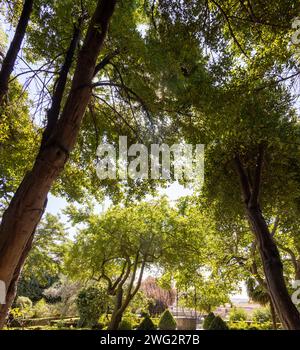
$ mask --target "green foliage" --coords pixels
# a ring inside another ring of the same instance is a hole
[[[43,318],[49,316],[50,310],[49,312],[49,307],[46,302],[45,299],[42,299],[40,300],[34,304],[33,309],[33,317],[36,318]]]
[[[210,325],[209,330],[228,330],[229,328],[225,321],[223,321],[223,320],[220,316],[216,316],[212,321]]]
[[[100,315],[106,311],[107,305],[107,293],[102,289],[97,288],[93,287],[89,287],[80,291],[76,301],[80,318],[79,325],[81,327],[85,326],[91,328],[97,325]]]
[[[44,275],[43,276],[43,281],[39,280],[41,279],[34,276],[30,276],[29,274],[24,274],[24,276],[22,275],[18,283],[18,286],[17,295],[25,296],[29,298],[34,302],[36,302],[40,300],[44,297],[44,291],[48,288],[54,283],[58,280],[58,276]],[[59,301],[56,299],[45,297],[45,299],[49,302]]]
[[[212,322],[216,316],[215,316],[213,312],[210,312],[205,318],[203,324],[203,329],[207,330],[209,329]]]
[[[159,321],[158,328],[161,330],[175,330],[177,326],[176,322],[171,312],[168,309],[164,311],[164,312],[161,316]]]
[[[252,315],[252,320],[255,322],[260,323],[264,323],[271,322],[272,320],[270,309],[267,307],[263,308],[255,309]]]
[[[132,330],[132,325],[130,321],[126,319],[125,319],[121,321],[118,327],[118,330]]]
[[[247,314],[245,310],[241,308],[237,308],[235,307],[230,311],[229,316],[230,321],[243,321],[247,320]]]
[[[59,298],[54,298],[43,295],[44,291],[54,284],[58,280],[58,276],[62,271],[64,257],[68,243],[67,235],[63,225],[58,217],[47,213],[45,217],[38,226],[33,243],[33,246],[25,263],[18,285],[18,295],[29,297],[34,303],[44,298],[49,302],[56,302],[60,300]]]
[[[19,83],[14,82],[10,85],[9,96],[10,103],[6,108],[0,107],[0,199],[0,210],[4,209],[25,174],[30,168],[33,163],[37,148],[38,143],[40,136],[38,131],[32,122],[29,115],[29,108],[27,100],[27,94],[22,93],[22,89]]]
[[[34,316],[34,310],[32,301],[28,298],[27,297],[19,296],[15,301],[12,308],[10,309],[9,314],[9,324],[14,324],[22,326],[26,319],[31,317]]]
[[[53,193],[84,202],[88,193],[98,200],[103,198],[103,188],[114,200],[125,201],[127,205],[114,207],[100,217],[89,211],[86,216],[83,209],[70,211],[73,222],[82,222],[86,225],[77,236],[75,244],[68,250],[67,267],[70,274],[77,279],[90,279],[96,271],[112,282],[116,281],[128,264],[132,266],[135,256],[139,256],[137,269],[158,264],[176,281],[177,289],[187,291],[180,304],[203,311],[225,303],[231,292],[238,288],[238,282],[247,279],[251,273],[250,265],[256,257],[249,254],[253,240],[246,221],[234,159],[240,158],[249,178],[253,178],[260,144],[265,148],[264,164],[261,179],[260,206],[267,223],[272,229],[275,216],[281,213],[278,231],[274,237],[282,252],[286,280],[292,279],[295,271],[291,261],[299,260],[299,144],[299,119],[294,108],[292,84],[279,84],[278,79],[299,71],[299,56],[291,42],[291,22],[299,13],[299,4],[295,1],[260,2],[228,1],[222,3],[213,1],[163,0],[155,2],[123,0],[119,3],[110,27],[110,32],[99,60],[118,48],[118,55],[95,78],[114,82],[119,85],[95,88],[77,142],[63,173],[54,185]],[[176,209],[170,209],[164,202],[160,205],[145,203],[134,205],[129,203],[134,194],[139,200],[147,191],[151,192],[158,183],[149,181],[98,181],[95,171],[95,150],[102,139],[115,143],[121,133],[129,135],[130,142],[141,138],[147,145],[159,135],[167,144],[179,140],[195,144],[206,143],[205,185],[195,203],[181,201]],[[7,107],[0,109],[0,193],[2,210],[33,163],[40,139],[43,120],[37,125],[34,109],[45,111],[41,96],[32,104],[14,79],[10,84]],[[34,67],[41,62],[40,81],[56,80],[42,75],[47,71],[57,72],[61,65],[73,30],[84,8],[83,37],[96,1],[40,1],[35,7],[24,45],[24,58]],[[62,262],[67,246],[64,229],[55,218],[48,217],[38,228],[32,251],[26,262],[19,285],[19,295],[27,296],[35,302],[41,299],[44,291],[62,271]],[[269,299],[265,289],[252,279],[247,292],[252,299],[262,304],[268,303]],[[22,3],[13,1],[3,13],[10,24],[16,26]],[[146,301],[136,294],[136,305],[132,304],[132,310],[139,311]],[[247,318],[236,310],[230,319],[241,321]],[[162,309],[167,303],[160,302],[154,309]],[[211,59],[205,52],[214,53],[218,59]],[[42,309],[44,300],[34,306]],[[70,88],[68,80],[64,101]],[[257,320],[266,319],[262,314],[257,316]],[[1,39],[0,52],[5,51]],[[258,273],[262,273],[262,266],[258,264]],[[125,282],[124,292],[131,285]],[[42,89],[53,91],[51,86]],[[72,78],[73,66],[68,77]],[[121,88],[124,83],[129,89]]]
[[[64,256],[69,241],[68,240],[64,225],[60,220],[60,217],[47,213],[44,218],[40,223],[36,231],[33,243],[33,247],[26,261],[24,268],[22,272],[22,276],[24,279],[31,278],[37,279],[40,283],[49,286],[49,276],[57,276],[62,270]]]
[[[270,322],[252,322],[240,321],[238,322],[229,322],[229,328],[232,330],[271,330],[272,328],[272,323]]]
[[[21,296],[17,297],[17,298],[15,303],[16,307],[22,310],[27,309],[31,309],[33,305],[32,301],[27,297]]]
[[[156,327],[149,315],[146,315],[137,328],[139,330],[155,330],[156,328]]]
[[[246,280],[247,292],[249,296],[253,301],[258,303],[262,305],[265,305],[269,303],[270,302],[270,298],[268,293],[265,287],[260,285],[254,278],[250,277]]]

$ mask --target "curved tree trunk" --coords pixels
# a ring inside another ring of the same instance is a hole
[[[123,286],[126,280],[126,278],[122,280],[122,281],[117,288],[116,293],[116,299],[115,306],[108,329],[111,330],[117,330],[120,323],[122,319],[124,313],[130,303],[137,293],[140,287],[145,267],[147,257],[147,253],[144,257],[141,266],[137,283],[135,287],[133,286],[135,279],[139,262],[139,250],[136,255],[133,269],[131,278],[124,297],[124,293]],[[127,276],[128,278],[128,273]]]
[[[259,147],[256,166],[254,170],[254,176],[252,180],[245,170],[238,154],[235,159],[236,170],[240,181],[246,214],[257,242],[263,266],[266,283],[271,300],[284,327],[291,330],[300,330],[300,315],[297,309],[293,303],[287,289],[283,274],[283,267],[277,246],[270,232],[266,222],[262,214],[259,202],[259,198],[261,183],[262,170],[264,155],[264,148],[261,144]]]
[[[252,229],[256,236],[259,250],[263,265],[264,272],[269,294],[273,304],[281,321],[285,328],[290,329],[300,330],[300,315],[297,309],[293,303],[287,290],[283,274],[283,268],[278,249],[270,233],[264,218],[261,213],[260,209],[257,205],[256,207],[247,207],[246,210]]]
[[[0,106],[3,104],[4,98],[7,93],[8,89],[9,79],[14,67],[16,59],[21,47],[22,42],[24,38],[30,17],[33,7],[33,0],[25,0],[20,18],[12,41],[5,57],[2,63],[0,74]]]
[[[117,0],[99,0],[84,41],[84,44],[79,54],[70,92],[61,116],[53,132],[39,153],[32,169],[24,178],[3,216],[0,228],[0,280],[4,281],[8,290],[13,290],[15,282],[14,276],[18,273],[18,267],[27,254],[26,249],[44,210],[44,206],[49,190],[62,171],[70,153],[74,146],[86,108],[91,96],[91,86],[97,59],[105,38],[109,21],[112,15]],[[4,326],[5,316],[3,312],[0,316],[0,327]],[[6,309],[11,305],[7,302]]]

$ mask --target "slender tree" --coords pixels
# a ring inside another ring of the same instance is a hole
[[[28,24],[33,8],[33,0],[25,0],[20,18],[19,19],[13,39],[5,56],[3,60],[1,69],[0,74],[0,106],[3,105],[4,99],[6,94],[7,94],[10,76],[14,68],[18,53],[19,53],[26,31]]]

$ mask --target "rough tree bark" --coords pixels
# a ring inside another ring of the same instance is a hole
[[[275,308],[271,299],[270,297],[270,303],[269,301],[270,306],[270,310],[272,322],[273,328],[275,330],[277,330],[277,318]]]
[[[277,318],[276,311],[269,292],[267,284],[263,277],[259,274],[257,266],[255,259],[255,255],[257,246],[257,242],[255,241],[254,241],[251,248],[252,252],[252,256],[253,260],[252,264],[250,268],[250,273],[253,274],[261,289],[267,293],[268,297],[268,303],[270,307],[270,311],[272,320],[273,328],[275,331],[277,328]],[[277,226],[278,222],[278,218],[277,220],[276,218],[272,234],[271,233],[272,237],[274,236]],[[260,303],[260,300],[257,299],[253,301],[256,301]],[[254,292],[253,288],[251,292]]]
[[[290,298],[285,282],[283,274],[283,268],[278,249],[262,214],[259,202],[259,198],[261,183],[261,179],[264,156],[264,147],[260,145],[259,149],[257,162],[255,170],[254,179],[250,179],[238,155],[235,159],[236,170],[239,178],[244,201],[245,209],[247,217],[257,241],[258,246],[263,266],[265,278],[269,294],[273,304],[282,323],[285,328],[291,330],[300,330],[300,314]]]
[[[99,0],[87,32],[82,49],[80,50],[70,92],[60,118],[57,122],[51,135],[47,140],[38,155],[32,169],[24,178],[3,216],[0,228],[0,280],[4,281],[8,290],[13,290],[14,277],[18,272],[18,267],[22,262],[22,256],[27,255],[26,249],[44,210],[48,193],[53,183],[62,171],[76,140],[84,114],[92,93],[92,81],[97,59],[104,42],[110,19],[113,13],[117,0]],[[8,303],[0,308],[0,327],[4,326],[7,308],[11,305]]]
[[[33,0],[25,0],[20,18],[12,41],[5,57],[3,60],[1,69],[0,74],[0,106],[3,105],[4,100],[8,90],[9,79],[14,67],[16,59],[21,47],[22,42],[24,38],[27,28],[30,17],[33,7]]]

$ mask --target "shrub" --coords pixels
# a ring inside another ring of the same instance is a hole
[[[129,312],[127,311],[123,316],[123,318],[121,319],[128,321],[131,325],[131,327],[132,329],[137,328],[140,322],[140,319],[138,315],[131,312]]]
[[[167,310],[169,309],[165,310],[160,319],[158,325],[159,329],[164,330],[175,330],[177,325],[175,320],[173,316],[169,310]]]
[[[212,312],[211,312],[205,317],[203,325],[203,329],[207,330],[208,329],[209,329],[211,324],[215,317],[214,313]]]
[[[81,290],[77,297],[76,302],[80,318],[79,322],[79,326],[82,327],[86,326],[87,327],[92,328],[97,325],[100,315],[106,311],[107,299],[107,295],[104,290],[93,287],[89,287],[89,288]]]
[[[37,278],[33,276],[27,277],[28,278],[21,277],[18,283],[18,296],[25,296],[29,298],[34,303],[38,302],[40,300],[44,297],[43,293],[45,289],[49,288],[52,284],[56,282],[59,276],[55,276],[45,275],[42,282]],[[46,298],[46,302],[50,302],[47,297]]]
[[[47,317],[49,314],[50,313],[49,308],[45,300],[44,299],[40,299],[33,307],[33,317],[38,318],[40,318]]]
[[[110,322],[110,318],[108,314],[107,313],[103,313],[100,317],[98,321],[98,323],[103,325],[103,329],[104,328],[108,326]]]
[[[262,323],[271,321],[271,314],[269,308],[260,308],[258,309],[257,309],[253,312],[252,319],[255,322]]]
[[[270,322],[255,323],[255,321],[253,324],[253,322],[248,325],[248,330],[272,330],[272,323]]]
[[[126,320],[122,320],[119,325],[118,328],[118,330],[132,330],[132,325],[130,321],[125,319]]]
[[[149,315],[146,315],[140,324],[137,328],[139,330],[155,330],[156,328],[156,327],[153,322]]]
[[[218,316],[216,316],[213,320],[210,325],[209,330],[228,330],[229,328],[226,323],[227,322],[224,322],[222,318]]]
[[[242,321],[246,321],[247,319],[247,314],[245,310],[241,308],[233,308],[230,312],[229,316],[229,320],[235,322]]]
[[[233,330],[268,330],[272,329],[272,324],[269,322],[260,323],[252,322],[240,321],[238,322],[230,322],[229,324],[229,328]]]
[[[11,309],[14,309],[14,312],[11,312],[11,316],[10,314],[11,319],[19,320],[23,319],[24,320],[33,316],[34,312],[33,309],[33,305],[32,301],[28,298],[27,297],[19,296],[14,302],[15,307]],[[19,315],[19,317],[15,317],[12,315]]]
[[[229,321],[229,328],[232,330],[247,330],[249,328],[249,324],[245,321],[239,321],[235,322]]]
[[[19,296],[16,301],[15,303],[17,308],[18,308],[22,310],[27,309],[31,309],[33,305],[32,301],[27,297],[21,296]]]

